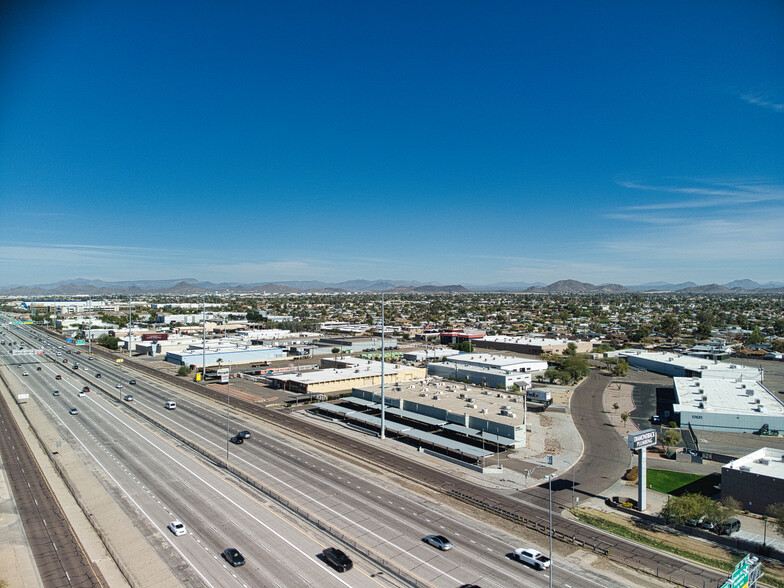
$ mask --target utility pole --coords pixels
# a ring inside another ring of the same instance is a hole
[[[89,300],[88,323],[88,354],[92,356],[91,345],[92,338],[91,335],[92,311],[91,298],[90,295]]]

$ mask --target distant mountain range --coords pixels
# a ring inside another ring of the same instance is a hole
[[[0,296],[40,297],[78,295],[90,295],[94,296],[151,294],[181,296],[219,293],[314,293],[371,292],[407,293],[521,292],[530,293],[588,293],[607,294],[645,292],[665,292],[689,294],[728,294],[739,293],[784,294],[784,284],[773,282],[762,284],[746,279],[723,284],[698,285],[692,281],[676,284],[656,282],[630,286],[615,284],[605,284],[595,285],[574,280],[563,280],[547,285],[541,283],[507,282],[485,285],[445,285],[412,281],[378,280],[354,280],[335,283],[316,281],[284,281],[272,283],[243,284],[235,282],[212,283],[189,278],[169,280],[145,280],[110,282],[80,278],[72,280],[29,286],[16,286],[0,287]]]

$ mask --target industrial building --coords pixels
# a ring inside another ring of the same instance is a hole
[[[252,346],[240,347],[236,346],[228,347],[209,347],[203,351],[201,346],[191,345],[188,350],[179,352],[171,351],[166,352],[165,360],[176,365],[185,365],[201,368],[204,362],[207,367],[220,365],[227,366],[243,366],[262,365],[267,361],[284,357],[284,353],[282,348]]]
[[[577,353],[589,353],[598,342],[577,340],[549,338],[534,336],[509,336],[497,335],[495,336],[487,336],[473,341],[476,347],[513,352],[531,355],[540,355],[548,353],[560,354],[567,350],[570,343],[575,344]]]
[[[328,368],[317,371],[280,375],[269,375],[268,379],[273,387],[304,394],[320,392],[325,393],[347,390],[357,387],[377,385],[381,385],[381,374],[382,366],[381,362],[366,360],[350,357],[340,357],[336,359],[324,357],[321,365]],[[384,363],[384,376],[385,384],[391,385],[416,379],[423,378],[426,374],[424,368],[388,363]],[[329,368],[329,364],[337,366]]]
[[[547,361],[524,359],[509,356],[478,353],[453,355],[443,362],[433,362],[428,365],[428,374],[448,379],[469,382],[473,384],[506,390],[516,386],[524,390],[530,388],[532,384],[532,371],[543,371],[547,369]]]
[[[645,370],[673,377],[686,377],[740,379],[744,381],[763,381],[764,372],[762,368],[754,368],[741,365],[703,359],[666,352],[655,352],[632,349],[630,350],[622,350],[616,353],[617,357],[625,359],[631,367]]]
[[[402,354],[402,358],[406,361],[413,361],[417,362],[428,361],[438,361],[444,358],[447,358],[462,354],[461,352],[452,348],[438,347],[427,347],[420,350],[407,351]]]
[[[675,413],[680,415],[680,425],[684,427],[690,424],[691,428],[736,433],[757,433],[765,424],[771,429],[784,430],[784,404],[773,394],[759,382],[738,378],[733,380],[709,377],[703,378],[694,377],[690,378],[677,377],[673,379],[676,399],[673,409]]]
[[[485,336],[485,332],[483,331],[472,329],[463,329],[459,330],[456,330],[438,333],[441,345],[453,345],[469,341],[471,342],[475,342]]]
[[[413,414],[406,416],[410,420],[417,420],[415,415],[443,421],[442,428],[466,439],[476,441],[493,439],[495,443],[504,444],[508,447],[520,447],[526,444],[526,410],[525,396],[503,393],[469,385],[428,378],[416,380],[385,388],[385,402],[387,406]],[[382,400],[380,386],[353,388],[352,396],[378,403]],[[427,420],[426,424],[435,424]]]
[[[739,501],[743,509],[761,515],[766,514],[767,506],[784,501],[784,450],[768,448],[763,448],[733,461],[723,466],[721,474],[721,497],[731,497]]]
[[[323,338],[318,341],[318,345],[329,348],[338,348],[341,353],[357,353],[380,350],[382,346],[382,338],[380,337],[353,337]],[[397,339],[389,337],[384,337],[384,349],[396,349],[398,345]]]

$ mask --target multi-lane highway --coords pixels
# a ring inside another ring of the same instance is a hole
[[[324,547],[337,544],[335,539],[230,475],[149,422],[156,421],[209,452],[225,457],[227,446],[226,410],[211,403],[126,370],[121,364],[67,352],[59,343],[21,327],[14,327],[12,337],[25,340],[25,347],[43,345],[44,355],[8,356],[4,347],[3,360],[9,364],[16,387],[27,390],[61,434],[91,468],[182,582],[196,585],[371,586],[417,583],[427,586],[450,587],[473,583],[485,586],[546,586],[548,576],[509,559],[510,552],[524,543],[502,531],[470,519],[438,503],[436,497],[423,497],[392,485],[388,480],[357,470],[335,456],[305,447],[234,414],[229,433],[249,429],[252,437],[240,446],[229,445],[229,462],[309,514],[352,540],[360,550],[345,549],[355,561],[355,569],[340,575],[318,556]],[[604,586],[617,583],[611,578],[560,559],[554,584],[561,586]],[[237,547],[246,557],[247,565],[231,569],[219,556],[226,547]],[[421,540],[431,532],[448,536],[456,548],[442,553]],[[184,521],[189,533],[176,538],[165,527],[174,518]],[[392,576],[389,568],[404,569],[403,579]],[[169,399],[177,402],[176,410],[165,410],[164,405]],[[85,384],[92,390],[83,397],[77,395]],[[134,395],[132,403],[121,400],[126,393]],[[68,414],[71,407],[78,408],[78,415]],[[393,563],[385,569],[379,566],[386,561]],[[368,560],[359,551],[372,555]]]

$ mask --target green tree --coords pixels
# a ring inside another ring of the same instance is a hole
[[[118,348],[119,338],[111,336],[104,334],[97,338],[97,343],[110,349],[115,350]]]
[[[778,503],[770,504],[766,510],[766,514],[774,519],[773,524],[778,534],[784,536],[784,502],[780,502]]]
[[[772,345],[772,349],[777,352],[782,353],[784,353],[784,339],[777,339],[773,341]]]
[[[759,326],[755,326],[750,335],[746,338],[745,343],[747,345],[753,345],[760,344],[765,342],[765,338],[762,334],[760,330]]]
[[[572,357],[577,355],[577,345],[573,342],[569,342],[566,349],[564,351],[564,355],[568,356],[572,356]]]
[[[186,365],[181,365],[178,370],[177,375],[182,376],[186,376],[190,375],[191,371],[190,367]]]
[[[629,418],[629,414],[628,412],[625,412],[621,413],[621,418],[624,424],[625,429]]]
[[[661,440],[662,444],[666,447],[676,446],[682,441],[682,437],[680,431],[676,429],[667,429],[662,436]]]
[[[704,517],[707,519],[710,517],[716,518],[718,514],[718,508],[716,503],[709,498],[701,494],[686,493],[680,496],[670,496],[659,514],[671,524],[683,524],[691,520],[699,520]]]
[[[622,359],[615,365],[612,371],[612,374],[617,377],[625,377],[628,373],[630,369],[629,365],[625,359]]]
[[[677,318],[672,314],[668,314],[663,317],[660,325],[660,329],[668,338],[672,339],[678,336],[680,332],[680,324]]]

